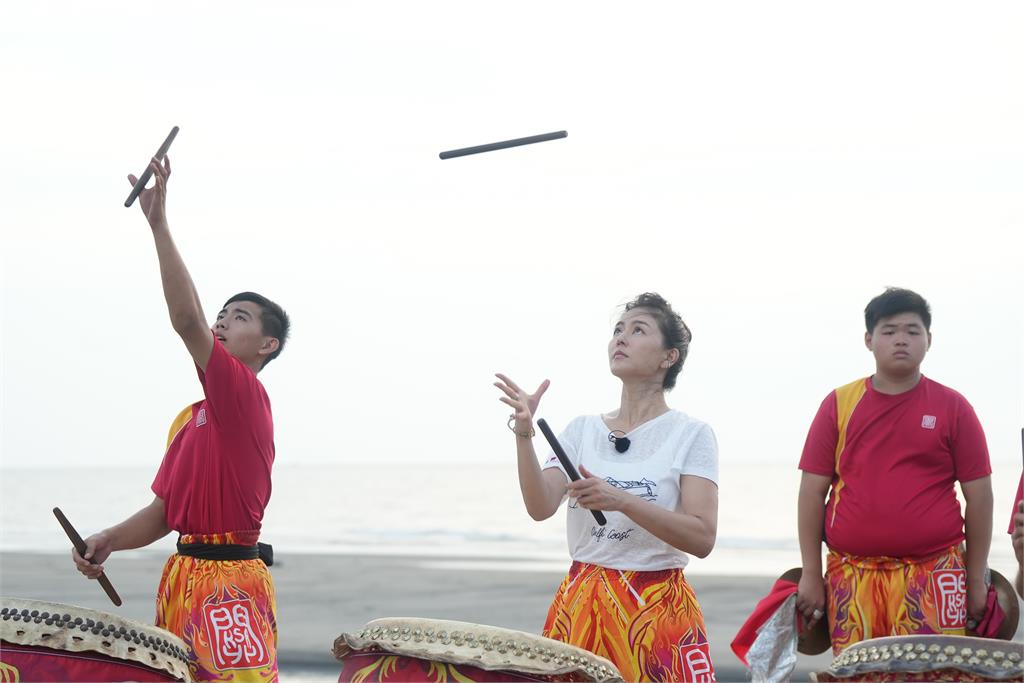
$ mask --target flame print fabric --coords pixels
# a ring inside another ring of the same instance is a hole
[[[175,554],[168,559],[163,572],[157,598],[157,625],[177,634],[190,648],[192,677],[199,681],[276,681],[278,677],[276,608],[274,587],[269,571],[261,560],[206,560]],[[229,533],[181,536],[181,543],[256,545],[258,532]]]
[[[854,643],[877,637],[923,634],[965,635],[966,615],[966,573],[962,551],[959,547],[954,547],[936,556],[919,562],[904,558],[861,558],[828,551],[826,577],[828,602],[827,606],[833,652],[837,654]]]
[[[636,571],[616,570],[575,561],[558,590],[547,617],[543,635],[584,649],[611,660],[626,681],[682,681],[703,683],[715,680],[703,617],[694,593],[684,578],[683,570]]]

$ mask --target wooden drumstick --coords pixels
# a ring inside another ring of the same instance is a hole
[[[130,207],[141,192],[152,175],[152,171],[148,163],[146,168],[136,182],[124,204],[125,207]],[[154,156],[157,161],[162,161],[179,130],[178,126],[174,126],[163,143]]]
[[[568,137],[566,131],[555,132],[486,144],[465,148],[441,152],[438,157],[443,160],[458,157],[503,149],[557,139]]]
[[[581,478],[578,472],[570,460],[551,429],[543,418],[537,420],[537,426],[539,427],[571,481],[576,481]],[[602,512],[598,510],[590,510],[598,524],[602,526],[606,525],[606,519]]]
[[[87,548],[85,542],[59,508],[55,506],[53,513],[61,525],[77,551],[84,558]],[[97,579],[99,583],[107,595],[116,606],[122,606],[122,601],[104,572]]]

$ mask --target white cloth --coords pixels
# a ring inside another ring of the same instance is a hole
[[[582,463],[593,474],[612,484],[663,508],[674,511],[680,511],[680,475],[694,475],[718,483],[717,442],[710,426],[679,411],[671,410],[637,427],[628,434],[630,445],[626,453],[618,453],[608,438],[610,430],[599,415],[583,416],[573,419],[558,440],[578,472]],[[599,527],[590,511],[569,500],[567,516],[567,537],[571,557],[575,560],[614,569],[646,571],[685,567],[689,560],[688,555],[659,539],[621,513],[605,511],[607,526]],[[542,468],[562,468],[551,450]]]
[[[747,653],[747,661],[753,683],[785,683],[789,681],[797,663],[798,629],[796,618],[796,593],[788,597],[770,618],[757,630],[757,637]]]

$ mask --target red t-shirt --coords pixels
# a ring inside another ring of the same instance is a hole
[[[205,373],[196,367],[206,398],[183,411],[183,424],[172,437],[152,487],[153,492],[164,500],[167,525],[180,533],[216,533],[259,530],[264,511],[271,494],[271,470],[275,454],[271,408],[265,389],[252,370],[228,352],[220,341],[216,340]]]
[[[926,558],[964,540],[964,523],[953,482],[966,482],[992,474],[984,432],[970,404],[959,393],[923,376],[917,386],[899,395],[886,395],[875,390],[869,377],[835,390],[823,401],[809,431],[799,467],[809,473],[831,477],[832,484],[826,508],[825,539],[830,548],[852,555]]]
[[[1022,473],[1017,493],[1015,499],[1012,513],[1010,519],[1008,533],[1012,534],[1014,530],[1014,517],[1018,511],[1018,506],[1022,499],[1024,499],[1024,473]]]

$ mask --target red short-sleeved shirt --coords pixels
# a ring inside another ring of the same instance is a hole
[[[966,482],[992,474],[984,432],[970,404],[959,393],[923,376],[917,386],[903,394],[891,395],[876,392],[869,377],[836,390],[823,401],[809,431],[799,466],[805,472],[831,477],[832,485],[826,508],[825,537],[830,548],[853,555],[925,558],[964,540],[964,523],[953,482]],[[837,445],[843,443],[837,457]]]
[[[1017,493],[1014,502],[1013,510],[1011,514],[1009,527],[1007,532],[1012,535],[1014,528],[1014,517],[1018,510],[1018,506],[1024,497],[1024,473],[1022,473]]]
[[[205,373],[197,368],[205,399],[192,405],[179,416],[183,423],[171,439],[151,489],[165,502],[166,520],[169,527],[181,533],[215,533],[259,530],[265,508],[271,496],[271,470],[275,454],[271,408],[267,393],[253,371],[228,352],[216,339]]]

